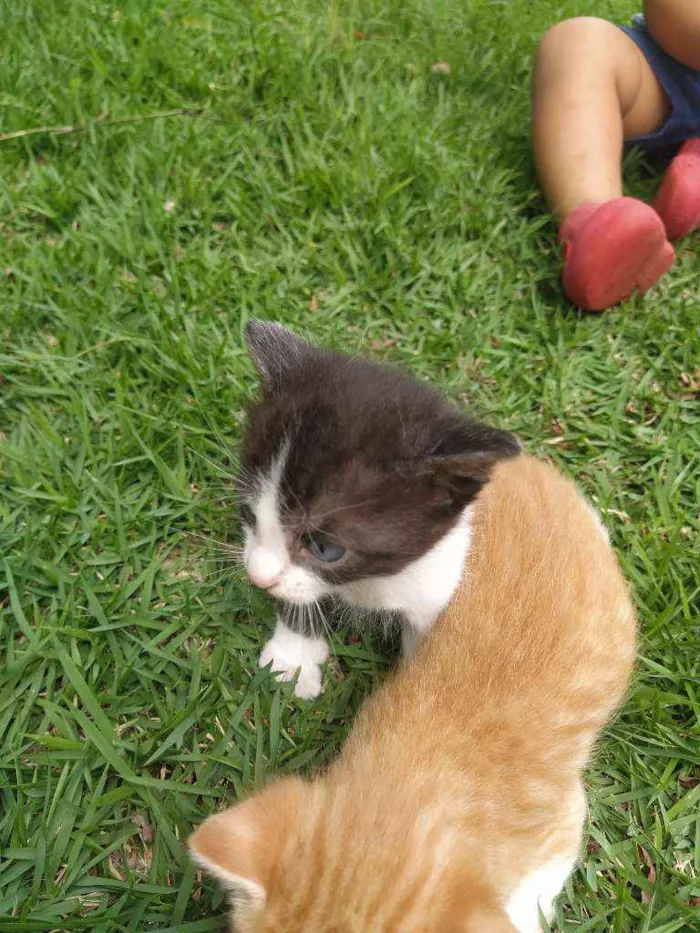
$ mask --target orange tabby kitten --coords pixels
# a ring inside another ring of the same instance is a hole
[[[244,803],[209,819],[190,839],[193,858],[230,888],[234,898],[233,933],[534,933],[540,929],[539,909],[546,915],[576,861],[585,813],[582,773],[599,732],[624,697],[635,656],[636,622],[628,592],[600,521],[573,486],[550,466],[523,455],[501,462],[472,508],[473,540],[460,590],[413,655],[364,705],[344,749],[325,775],[310,782],[285,778]]]

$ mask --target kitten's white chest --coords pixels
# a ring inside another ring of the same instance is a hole
[[[461,580],[471,544],[471,526],[472,506],[462,513],[456,526],[425,554],[396,574],[362,579],[336,588],[337,594],[351,605],[369,609],[400,612],[418,633],[426,632],[449,603]]]

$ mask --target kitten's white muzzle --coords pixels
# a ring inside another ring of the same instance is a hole
[[[273,550],[257,544],[246,549],[245,560],[246,568],[249,578],[254,585],[266,591],[276,598],[299,605],[306,605],[314,602],[327,594],[328,588],[316,575],[304,568],[289,563],[286,555],[280,556]]]
[[[262,490],[257,500],[251,505],[256,517],[254,528],[248,525],[245,530],[244,563],[251,582],[278,599],[301,606],[311,604],[328,594],[329,586],[311,570],[292,561],[280,515],[278,488],[283,452],[273,468],[270,476],[262,485]]]

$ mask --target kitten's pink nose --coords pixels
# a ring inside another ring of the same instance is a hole
[[[267,590],[272,588],[280,582],[281,577],[278,575],[273,578],[265,578],[258,574],[249,571],[249,578],[254,585],[262,589]]]
[[[257,548],[251,556],[248,566],[248,575],[252,583],[262,589],[269,590],[280,582],[284,565],[274,554]]]

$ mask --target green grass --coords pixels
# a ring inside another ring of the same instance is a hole
[[[182,845],[192,826],[273,771],[304,771],[329,759],[357,706],[391,658],[376,638],[340,645],[323,699],[302,705],[255,668],[273,613],[201,538],[236,539],[236,519],[228,489],[244,404],[256,385],[240,337],[248,315],[281,319],[325,342],[400,362],[521,435],[533,450],[554,457],[600,506],[638,600],[644,631],[636,688],[589,773],[591,841],[556,913],[559,930],[658,933],[700,929],[700,636],[698,620],[700,260],[688,240],[672,273],[650,297],[601,316],[578,316],[561,297],[554,229],[543,210],[529,155],[528,80],[537,37],[550,22],[578,11],[626,18],[639,4],[462,0],[259,0],[128,0],[115,7],[92,0],[28,0],[1,5],[0,132],[102,119],[103,124],[65,135],[33,134],[0,143],[0,529],[0,931],[207,931],[221,929],[222,894],[189,867]],[[632,191],[650,194],[659,171],[633,158],[628,171]],[[108,122],[182,108],[201,113],[114,125]],[[434,73],[435,62],[450,62],[450,74]]]

